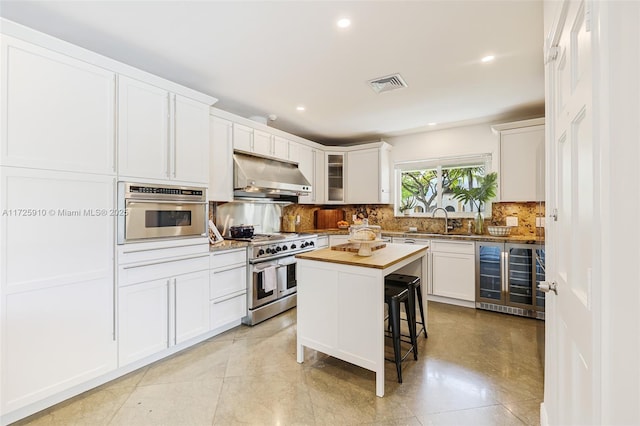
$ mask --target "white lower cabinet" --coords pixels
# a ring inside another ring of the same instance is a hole
[[[341,244],[348,243],[349,241],[349,235],[330,235],[329,238],[329,246],[333,246]]]
[[[246,248],[241,249],[215,252],[210,255],[209,304],[209,328],[213,330],[239,324],[241,319],[247,315],[247,279]]]
[[[119,307],[118,311],[119,323],[119,365],[123,366],[155,354],[163,350],[205,333],[209,330],[208,305],[209,282],[208,259],[205,255],[183,260],[169,261],[158,264],[123,265],[119,267]]]
[[[432,240],[431,245],[431,265],[432,273],[431,292],[433,295],[463,300],[471,302],[475,302],[475,246],[473,242],[465,241]]]

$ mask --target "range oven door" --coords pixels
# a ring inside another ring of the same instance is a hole
[[[251,305],[248,309],[254,309],[278,299],[278,275],[277,273],[278,263],[274,261],[275,262],[265,262],[252,265],[251,270],[252,288]]]
[[[206,235],[206,203],[182,201],[170,201],[126,200],[125,205],[127,214],[124,221],[124,228],[118,236],[118,243],[122,244],[133,241],[146,240],[157,238],[189,237]]]
[[[296,261],[295,257],[287,257],[278,261],[277,273],[278,275],[278,287],[279,297],[283,297],[297,292],[297,288]]]

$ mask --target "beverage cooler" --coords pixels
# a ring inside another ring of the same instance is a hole
[[[476,242],[476,304],[477,308],[530,317],[544,319],[544,313],[545,295],[538,288],[539,283],[545,279],[544,268],[544,246],[531,244]]]

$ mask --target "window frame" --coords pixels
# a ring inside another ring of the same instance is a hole
[[[483,163],[485,168],[485,175],[492,172],[492,153],[482,153],[462,156],[452,156],[442,157],[426,160],[404,161],[394,162],[393,168],[394,178],[394,217],[431,218],[433,212],[417,212],[411,211],[408,215],[398,210],[402,199],[402,194],[401,177],[403,171],[427,169],[436,169],[437,173],[437,189],[436,207],[442,207],[442,168],[460,167],[467,165],[475,165]],[[474,211],[472,212],[448,212],[448,218],[473,218],[478,213]],[[491,216],[491,207],[492,202],[497,201],[498,195],[496,198],[486,203],[482,212],[485,217]]]

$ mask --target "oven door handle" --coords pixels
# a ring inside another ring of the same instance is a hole
[[[291,265],[296,263],[297,262],[295,258],[291,259],[282,259],[278,260],[278,267],[282,267]]]

